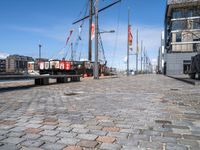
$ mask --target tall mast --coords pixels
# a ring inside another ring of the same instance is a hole
[[[89,17],[89,37],[88,42],[89,40],[88,47],[88,61],[92,61],[92,46],[91,33],[92,21],[93,7],[93,0],[90,0],[90,4]]]
[[[130,21],[130,10],[128,7],[128,31],[127,44],[127,76],[129,76],[129,35]]]
[[[138,55],[139,49],[138,36],[138,28],[137,31],[137,40],[136,47],[137,45],[136,50],[136,75],[138,72]]]
[[[99,0],[96,0],[95,3],[95,55],[94,70],[94,79],[99,79],[99,72],[98,57],[98,33],[99,35],[98,26],[98,4]]]
[[[145,46],[144,49],[144,53],[143,51],[144,55],[143,60],[143,65],[144,67],[143,68],[145,73],[145,66],[146,60],[145,62],[146,56],[145,52],[146,50]]]
[[[141,42],[141,74],[143,70],[142,68],[143,56],[142,57],[143,53],[142,55],[143,49],[143,39]]]

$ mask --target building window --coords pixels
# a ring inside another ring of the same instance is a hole
[[[200,9],[197,5],[196,7],[187,8],[183,8],[179,9],[181,8],[175,9],[174,10],[172,14],[172,17],[173,19],[180,18],[193,17],[200,16]]]
[[[176,34],[176,42],[181,42],[182,41],[182,37],[180,32],[179,32],[177,33]]]
[[[200,19],[196,19],[194,20],[193,21],[193,29],[200,29]]]
[[[178,21],[173,21],[172,24],[172,30],[182,30],[187,29],[187,21],[180,20]]]

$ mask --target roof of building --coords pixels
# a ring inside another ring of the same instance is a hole
[[[200,0],[167,0],[167,3],[168,5],[173,4],[178,4],[185,3],[196,2],[200,2]]]

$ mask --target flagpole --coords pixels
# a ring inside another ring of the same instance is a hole
[[[138,53],[139,49],[138,40],[138,28],[137,31],[137,40],[136,47],[137,45],[136,50],[136,75],[138,72]]]
[[[142,67],[142,63],[143,59],[142,55],[143,49],[143,39],[141,42],[141,74],[143,70]]]
[[[88,61],[92,61],[92,44],[91,35],[92,21],[92,16],[93,10],[92,12],[93,6],[93,0],[90,0],[90,6],[89,21],[89,32],[88,47]]]
[[[127,41],[127,76],[129,76],[129,33],[130,19],[130,8],[128,8],[128,32],[127,36],[128,34]]]

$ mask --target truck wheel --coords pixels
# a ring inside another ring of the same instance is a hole
[[[189,75],[191,79],[195,79],[195,75],[197,74],[193,73]]]
[[[198,75],[198,80],[200,80],[200,72]]]

